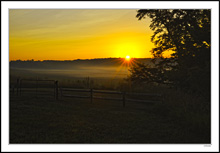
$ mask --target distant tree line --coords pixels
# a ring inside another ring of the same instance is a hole
[[[11,60],[11,62],[23,62],[21,61],[26,62],[50,62],[59,61],[57,62],[64,61],[68,61],[66,62],[73,61],[88,61],[103,60],[111,60],[120,59],[122,58],[110,57],[108,58],[100,58],[86,59],[81,59],[67,60],[36,60],[32,59],[22,60],[21,59],[15,60]]]
[[[105,68],[112,67],[116,67],[122,65],[124,61],[124,59],[118,58],[100,58],[98,59],[94,59],[86,60],[82,59],[78,60],[58,60],[60,61],[54,60],[49,60],[39,61],[29,60],[21,61],[23,60],[10,61],[10,68],[18,68],[37,69],[75,69],[85,67],[107,67]],[[140,59],[136,59],[136,61],[139,61],[145,63],[150,63],[150,59],[148,58],[142,58]]]

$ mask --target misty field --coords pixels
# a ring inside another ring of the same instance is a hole
[[[94,59],[92,60],[86,60],[64,61],[42,61],[44,62],[36,61],[14,61],[10,63],[10,85],[15,85],[17,78],[24,79],[30,79],[34,80],[38,79],[45,80],[51,79],[52,80],[59,80],[59,86],[62,87],[88,88],[93,88],[105,89],[103,88],[111,89],[115,89],[119,87],[118,84],[122,84],[129,73],[129,69],[126,65],[122,65],[122,59]],[[87,83],[89,77],[89,82],[90,86],[88,87],[88,81]]]

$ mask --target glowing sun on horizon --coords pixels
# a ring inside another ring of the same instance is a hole
[[[124,58],[128,61],[130,60],[130,56],[128,55]]]

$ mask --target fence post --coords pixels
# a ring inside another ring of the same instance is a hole
[[[55,83],[56,87],[56,100],[58,100],[58,81],[56,79]]]
[[[36,80],[36,97],[38,96],[38,92],[37,94],[38,90],[38,77]]]
[[[60,87],[61,99],[63,95],[62,91],[62,87]]]
[[[21,94],[22,82],[22,78],[21,81],[19,78],[19,84],[20,96]]]
[[[56,82],[55,84],[56,81],[54,79],[54,98],[56,98]]]
[[[20,82],[18,77],[17,79],[17,94],[18,96],[19,88],[19,82]]]
[[[91,104],[93,101],[93,89],[91,87],[90,92]]]
[[[123,107],[125,107],[125,92],[123,92]]]

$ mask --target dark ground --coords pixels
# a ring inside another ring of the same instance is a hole
[[[10,143],[14,144],[17,143],[27,144],[32,143],[38,143],[42,144],[47,143],[90,143],[120,143],[156,144],[161,143],[165,144],[184,143],[210,143],[210,138],[209,115],[200,116],[190,113],[185,114],[184,111],[173,111],[168,102],[153,105],[138,103],[127,103],[125,108],[122,107],[122,102],[116,101],[95,100],[91,104],[89,99],[83,99],[63,98],[56,101],[52,94],[52,97],[43,96],[36,98],[36,96],[29,94],[20,96],[10,94]]]

